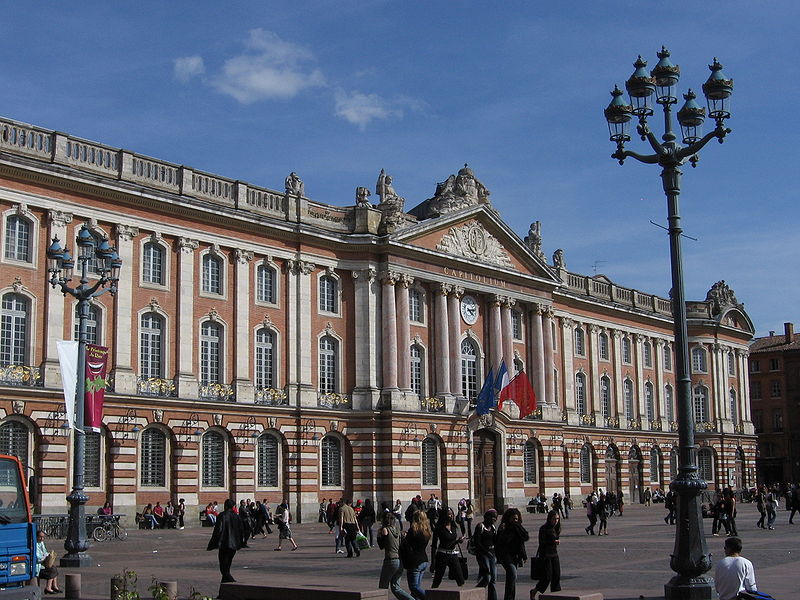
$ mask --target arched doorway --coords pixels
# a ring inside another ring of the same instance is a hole
[[[642,502],[643,473],[642,472],[642,456],[638,446],[633,446],[630,451],[629,456],[629,494],[631,503],[638,503]]]
[[[619,467],[620,458],[617,450],[615,446],[609,445],[606,451],[605,461],[606,479],[606,492],[614,492],[615,494],[621,489],[621,475]]]
[[[733,478],[731,485],[735,490],[747,488],[745,464],[745,455],[742,448],[738,447],[736,450],[736,454]]]
[[[496,464],[497,448],[497,438],[495,433],[486,429],[481,429],[473,432],[473,479],[475,494],[474,501],[477,513],[481,514],[491,508],[497,508],[497,479],[500,474]]]

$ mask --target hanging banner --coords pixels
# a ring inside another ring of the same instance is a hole
[[[86,344],[85,386],[85,402],[84,406],[85,412],[84,425],[86,429],[97,432],[101,431],[104,397],[106,386],[108,348],[91,344]]]
[[[65,408],[67,424],[71,428],[75,428],[75,408],[78,356],[78,347],[79,345],[77,341],[60,340],[56,342],[61,372],[62,385],[65,401]]]

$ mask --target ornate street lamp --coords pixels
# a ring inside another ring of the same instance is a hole
[[[49,281],[53,288],[59,287],[63,294],[73,296],[78,302],[79,328],[79,347],[75,396],[75,425],[73,467],[73,488],[67,499],[70,505],[67,537],[64,546],[68,553],[59,561],[62,567],[85,567],[91,564],[90,556],[86,552],[88,545],[86,534],[85,505],[88,499],[84,492],[85,465],[84,397],[86,387],[85,382],[86,345],[88,340],[87,323],[89,315],[90,299],[108,291],[115,295],[122,261],[114,248],[110,246],[106,237],[98,243],[85,223],[80,229],[76,241],[78,252],[77,259],[72,258],[68,249],[62,248],[56,236],[47,250]],[[97,260],[97,280],[89,286],[89,266],[93,259]],[[69,286],[75,266],[75,260],[78,262],[79,284],[73,287]]]
[[[708,485],[699,477],[697,465],[687,338],[687,318],[684,292],[679,205],[681,166],[688,160],[694,168],[699,160],[697,153],[714,137],[721,143],[730,131],[723,123],[730,115],[728,103],[733,89],[733,81],[722,74],[722,65],[715,59],[710,67],[712,74],[702,87],[708,103],[709,115],[717,123],[713,131],[702,136],[705,109],[696,102],[694,93],[690,90],[684,95],[685,103],[677,113],[677,119],[682,131],[682,145],[676,142],[672,118],[672,105],[677,104],[676,88],[680,75],[679,67],[672,64],[668,50],[663,47],[657,55],[660,60],[648,76],[641,55],[634,64],[635,71],[626,83],[630,105],[621,100],[622,92],[615,86],[612,101],[605,110],[611,141],[616,144],[618,150],[611,156],[623,164],[626,158],[631,157],[643,163],[660,165],[663,188],[667,198],[672,282],[672,300],[675,342],[679,436],[678,476],[669,486],[679,497],[675,545],[669,566],[677,573],[665,586],[666,600],[711,600],[714,582],[704,574],[711,568],[711,557],[707,549],[703,527],[700,494]],[[638,118],[637,131],[642,140],[648,140],[654,154],[643,155],[625,149],[625,142],[631,140],[624,129],[633,116]],[[653,115],[652,96],[663,109],[665,129],[660,142],[649,128],[648,117]]]

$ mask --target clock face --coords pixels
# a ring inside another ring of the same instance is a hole
[[[464,296],[461,300],[460,309],[461,315],[465,323],[469,325],[475,324],[478,318],[479,311],[477,302],[472,296]]]

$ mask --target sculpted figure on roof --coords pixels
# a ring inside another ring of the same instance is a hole
[[[731,306],[740,306],[732,289],[722,280],[715,283],[708,292],[706,298],[706,302],[711,302],[712,306],[711,311],[713,315],[721,313],[723,308]]]
[[[490,191],[474,176],[473,172],[466,163],[457,175],[451,175],[443,182],[437,184],[435,195],[429,202],[431,213],[442,214],[453,211],[484,203],[489,203]]]

